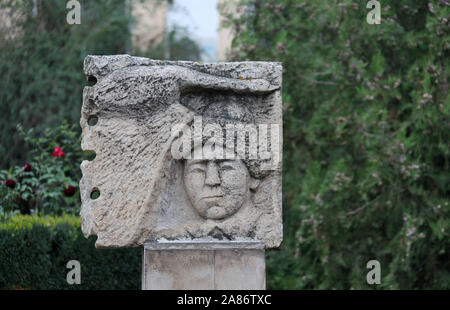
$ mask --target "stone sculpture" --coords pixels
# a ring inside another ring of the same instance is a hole
[[[85,236],[98,235],[96,247],[105,248],[141,246],[147,242],[162,240],[199,240],[262,241],[266,248],[278,247],[282,240],[281,171],[282,129],[281,81],[282,67],[278,62],[246,62],[207,64],[181,61],[161,61],[125,55],[111,56],[87,56],[84,63],[84,70],[88,80],[96,84],[84,88],[81,121],[83,150],[95,152],[96,156],[92,161],[83,161],[81,167],[83,175],[80,185],[82,205],[82,230]],[[92,198],[92,191],[100,191],[98,199]]]

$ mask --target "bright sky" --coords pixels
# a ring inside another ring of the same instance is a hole
[[[175,24],[186,27],[193,36],[200,44],[204,48],[209,52],[215,52],[217,49],[218,34],[219,18],[218,9],[217,11],[218,0],[175,0],[173,9],[170,10],[168,14],[168,26]]]

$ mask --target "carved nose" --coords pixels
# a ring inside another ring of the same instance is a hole
[[[220,184],[220,180],[218,168],[217,164],[214,162],[208,162],[206,167],[205,178],[205,184],[211,186],[215,186]]]

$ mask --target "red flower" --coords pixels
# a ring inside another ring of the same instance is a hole
[[[15,188],[16,184],[17,183],[13,180],[11,179],[9,179],[5,181],[5,185],[10,188],[13,189]]]
[[[62,150],[62,148],[58,147],[56,147],[53,152],[52,155],[54,157],[64,157],[65,155],[65,154]]]
[[[24,166],[24,168],[23,168],[25,172],[30,172],[32,170],[32,166],[28,163],[27,162]]]
[[[72,186],[68,186],[65,190],[64,188],[64,195],[67,197],[71,197],[75,194],[77,190],[76,188]]]

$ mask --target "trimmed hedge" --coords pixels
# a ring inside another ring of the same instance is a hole
[[[127,249],[95,249],[95,237],[85,239],[81,232],[79,217],[66,215],[61,217],[44,217],[17,215],[4,222],[0,222],[0,289],[140,289],[141,281],[140,275],[141,269],[141,249],[137,248]],[[66,268],[68,260],[79,260],[81,267],[81,285],[69,285],[66,280],[67,273],[71,270]]]

